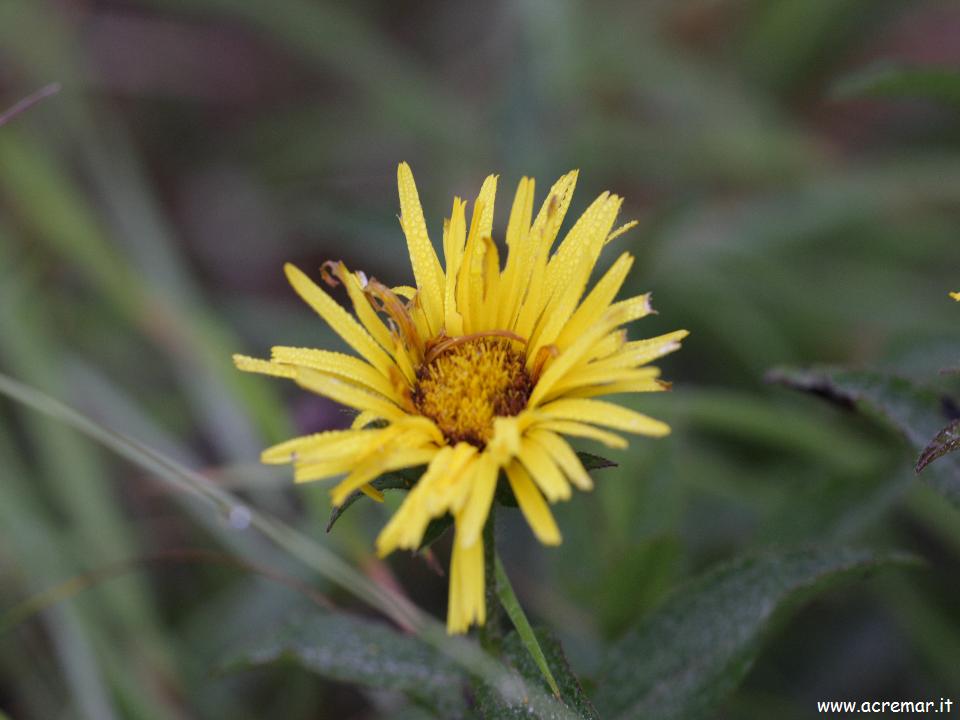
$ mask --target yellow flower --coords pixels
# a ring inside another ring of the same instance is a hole
[[[960,301],[960,292],[950,292],[949,294],[954,300],[959,301]]]
[[[326,262],[320,272],[328,286],[343,285],[352,303],[356,319],[297,268],[286,264],[286,275],[296,291],[360,356],[315,349],[273,347],[270,361],[234,356],[239,369],[294,379],[300,386],[360,411],[350,429],[323,432],[291,440],[264,451],[264,463],[293,463],[297,482],[347,475],[330,492],[337,507],[358,489],[379,500],[383,496],[369,483],[386,472],[426,465],[426,469],[375,542],[382,557],[399,548],[418,549],[429,521],[449,513],[454,519],[455,534],[450,571],[448,631],[457,634],[485,621],[483,528],[488,517],[501,469],[534,535],[545,545],[560,544],[561,536],[547,503],[570,498],[571,486],[590,491],[592,480],[563,435],[588,438],[618,449],[628,444],[616,431],[659,437],[670,433],[667,424],[596,397],[608,394],[659,391],[669,387],[647,363],[677,349],[687,332],[682,330],[646,340],[628,341],[623,325],[652,313],[648,294],[614,302],[634,259],[624,252],[587,293],[588,281],[604,246],[636,223],[613,228],[623,199],[605,192],[590,205],[551,255],[551,250],[570,203],[578,172],[561,176],[534,218],[534,180],[523,177],[516,192],[506,232],[507,258],[503,265],[491,236],[497,176],[486,178],[467,224],[465,202],[456,197],[443,233],[443,267],[430,241],[411,170],[405,162],[397,168],[402,222],[417,286],[389,288],[338,263]]]

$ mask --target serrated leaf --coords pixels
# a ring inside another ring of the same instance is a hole
[[[586,452],[578,451],[576,454],[587,471],[618,467],[618,463],[597,455]]]
[[[222,666],[223,672],[236,672],[282,661],[293,662],[307,670],[327,679],[401,692],[416,702],[432,709],[442,717],[459,718],[466,714],[464,698],[465,677],[454,668],[446,657],[416,637],[401,634],[383,623],[343,613],[313,613],[295,617],[231,655]]]
[[[927,465],[949,453],[960,450],[960,420],[955,420],[940,431],[921,453],[916,465],[916,473],[922,472]]]
[[[886,63],[882,63],[859,71],[843,78],[833,87],[832,96],[841,99],[864,97],[899,98],[915,98],[938,101],[960,106],[960,71],[942,67],[907,67]]]
[[[952,398],[915,385],[907,380],[877,372],[826,367],[813,369],[779,368],[767,374],[768,381],[814,394],[837,404],[879,417],[895,427],[918,452],[922,452],[943,427],[945,422],[957,419],[958,409]],[[942,461],[943,471],[938,473],[928,472],[921,477],[954,504],[960,505],[960,461],[954,455]]]
[[[688,720],[716,715],[718,706],[746,675],[779,612],[843,579],[895,561],[908,562],[907,555],[878,556],[869,551],[844,548],[804,548],[750,554],[731,561],[677,590],[654,612],[612,647],[603,664],[596,704],[605,718],[656,720]]]
[[[561,701],[579,718],[586,720],[598,720],[600,716],[584,693],[580,684],[570,668],[560,643],[549,630],[538,628],[534,633],[559,688]],[[508,720],[536,718],[547,720],[551,717],[549,711],[536,713],[528,704],[508,706],[500,696],[487,686],[479,686],[476,692],[477,705],[484,720]],[[504,640],[501,649],[502,659],[530,684],[536,684],[547,692],[551,692],[540,670],[516,632],[510,632]]]
[[[369,483],[379,491],[394,490],[409,490],[414,486],[424,471],[424,467],[409,469],[388,473],[377,478]],[[334,524],[344,513],[351,506],[365,494],[358,490],[350,494],[341,506],[333,508],[325,532],[330,532]]]

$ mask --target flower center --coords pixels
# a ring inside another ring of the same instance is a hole
[[[525,367],[525,356],[515,348],[516,342],[506,338],[487,336],[450,344],[447,348],[423,364],[417,372],[417,384],[412,394],[413,401],[420,413],[432,419],[450,443],[468,442],[482,449],[492,437],[494,417],[515,416],[525,408],[534,385]]]

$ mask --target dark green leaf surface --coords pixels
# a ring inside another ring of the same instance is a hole
[[[423,467],[388,473],[377,478],[371,482],[372,486],[382,492],[388,490],[408,490],[414,486],[424,470]],[[346,510],[365,495],[358,490],[350,494],[341,506],[333,508],[325,531],[329,533],[333,526]]]
[[[550,631],[536,628],[535,634],[546,660],[559,687],[561,698],[565,705],[579,717],[589,720],[596,720],[600,717],[584,693],[577,679],[571,670],[560,644]],[[528,684],[536,684],[546,691],[551,692],[540,670],[516,632],[511,632],[504,640],[502,648],[502,659],[519,673]],[[477,704],[483,718],[490,720],[511,720],[517,718],[539,718],[547,720],[552,716],[535,710],[526,704],[510,707],[489,687],[483,686],[477,689]]]
[[[655,720],[707,718],[746,675],[778,610],[792,605],[815,592],[826,589],[842,579],[898,559],[906,562],[906,556],[878,556],[869,551],[839,548],[812,548],[762,552],[744,556],[713,570],[674,593],[640,625],[614,645],[604,663],[595,704],[606,718]]]
[[[589,471],[617,467],[617,463],[601,456],[586,452],[579,451],[576,453],[587,472]]]
[[[932,462],[945,455],[960,449],[960,420],[955,420],[941,430],[923,451],[916,465],[916,472],[921,472]]]
[[[833,95],[841,99],[863,97],[916,98],[945,102],[960,106],[960,71],[941,67],[905,67],[888,64],[882,64],[865,69],[843,78],[834,86]]]
[[[464,678],[451,664],[448,659],[417,638],[401,634],[383,623],[363,619],[344,613],[313,613],[295,617],[231,656],[223,666],[225,671],[245,670],[280,661],[291,661],[327,679],[402,692],[415,701],[433,709],[443,718],[463,717],[465,710],[463,695]]]
[[[826,367],[809,369],[781,368],[768,373],[768,380],[823,397],[831,401],[883,419],[902,433],[917,452],[924,452],[932,438],[938,435],[946,422],[956,419],[957,409],[953,399],[915,385],[907,380],[878,372]],[[922,477],[936,489],[954,503],[960,506],[960,460],[953,456],[939,463],[941,472],[926,472]]]

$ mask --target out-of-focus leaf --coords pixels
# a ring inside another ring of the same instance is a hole
[[[883,63],[856,72],[841,79],[832,89],[833,96],[842,99],[862,97],[907,98],[918,98],[938,101],[960,106],[960,74],[957,70],[940,67],[905,67],[887,63]]]
[[[0,126],[2,126],[43,99],[59,92],[61,88],[60,83],[50,83],[24,98],[5,110],[0,110]],[[2,720],[2,714],[0,714],[0,720]]]
[[[579,682],[571,670],[559,642],[549,630],[537,629],[535,635],[559,688],[562,701],[580,718],[587,720],[598,720],[600,716],[584,693]],[[509,705],[487,686],[479,686],[476,691],[477,703],[482,717],[488,720],[512,720],[522,718],[549,718],[553,715],[535,712],[529,704]],[[516,632],[511,632],[504,640],[502,647],[502,658],[524,678],[527,682],[548,689],[542,673],[526,648],[523,641]]]
[[[604,662],[596,702],[604,717],[647,720],[708,717],[747,674],[778,611],[855,574],[862,573],[893,562],[908,562],[909,555],[878,555],[870,551],[845,548],[827,547],[765,551],[740,557],[712,571],[674,593],[644,621],[613,646]]]
[[[422,551],[428,548],[442,536],[453,524],[453,518],[449,513],[434,519],[428,524],[418,549]]]
[[[817,395],[837,404],[856,409],[869,415],[880,417],[900,431],[920,453],[943,426],[944,422],[957,419],[958,410],[953,399],[915,385],[907,380],[877,372],[825,367],[811,369],[779,368],[768,373],[767,380]],[[960,505],[960,460],[952,456],[939,465],[946,465],[940,473],[927,473],[922,477],[938,491],[954,503]]]
[[[223,670],[229,672],[253,668],[281,661],[293,662],[314,673],[331,680],[402,692],[413,700],[435,710],[444,718],[462,717],[466,712],[462,689],[466,679],[445,656],[415,637],[402,634],[382,623],[342,613],[312,613],[295,617],[230,656],[223,665]]]
[[[919,474],[928,465],[942,456],[960,449],[960,420],[955,420],[939,432],[921,454],[916,465],[916,470]]]

